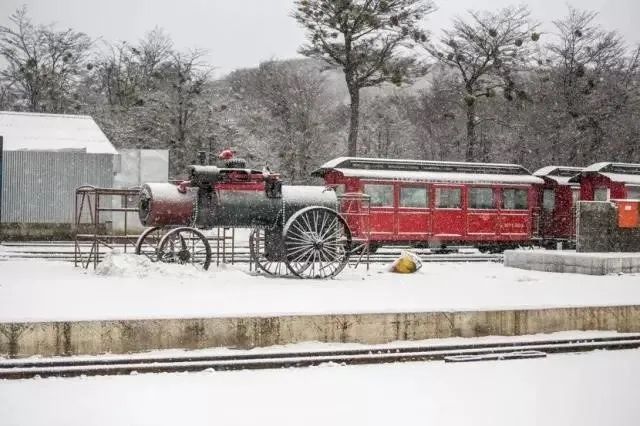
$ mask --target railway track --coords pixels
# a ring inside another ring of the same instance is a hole
[[[0,259],[41,259],[74,262],[74,242],[36,242],[14,243],[9,242],[0,245]],[[462,253],[439,254],[429,252],[425,250],[412,250],[419,256],[423,262],[501,262],[503,258],[502,254]],[[388,263],[396,259],[401,254],[401,248],[395,249],[384,248],[376,253],[370,254],[370,263]],[[236,246],[233,258],[233,263],[249,263],[250,259],[248,246]],[[81,244],[82,253],[87,256],[91,248],[90,244]],[[212,242],[212,254],[214,264],[216,260],[216,245]],[[127,245],[127,252],[133,253],[135,249],[131,245]],[[228,251],[226,257],[227,263],[231,263],[231,257]],[[99,255],[99,260],[105,255],[103,250]],[[121,244],[118,249],[124,249]]]
[[[331,363],[342,365],[357,365],[428,361],[458,362],[536,358],[555,353],[573,353],[597,350],[615,350],[640,348],[640,335],[626,335],[626,336],[516,342],[397,347],[343,350],[276,353],[248,353],[236,355],[198,356],[192,355],[165,357],[120,357],[87,359],[21,360],[10,360],[0,361],[0,379],[27,379],[37,377],[66,377],[108,375],[124,375],[137,373],[223,371],[261,369],[269,369],[316,366]]]

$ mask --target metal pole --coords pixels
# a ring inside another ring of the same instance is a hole
[[[0,242],[4,241],[3,240],[2,219],[2,194],[3,182],[2,178],[3,168],[3,136],[0,135]]]

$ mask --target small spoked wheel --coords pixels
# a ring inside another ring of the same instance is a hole
[[[265,238],[266,233],[264,229],[256,228],[251,231],[249,238],[249,243],[251,262],[255,265],[257,270],[267,274],[276,276],[287,275],[288,271],[286,264],[280,260],[276,260],[277,254],[267,252],[267,246]]]
[[[138,255],[144,255],[153,262],[157,261],[157,254],[158,246],[163,234],[163,228],[159,227],[149,227],[144,230],[142,234],[138,238],[135,247],[135,253]]]
[[[286,253],[285,257],[287,266],[291,273],[302,278],[331,278],[341,272],[348,262],[351,246],[351,232],[345,220],[334,210],[324,207],[308,207],[300,210],[290,217],[283,229],[283,235]]]
[[[210,265],[211,259],[211,250],[209,242],[203,234],[196,229],[188,227],[180,227],[169,231],[161,240],[158,247],[157,256],[157,260],[164,263],[189,264],[201,269],[207,270]]]

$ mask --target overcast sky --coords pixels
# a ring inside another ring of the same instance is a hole
[[[262,60],[273,58],[281,59],[295,57],[297,48],[304,40],[304,34],[290,15],[294,0],[56,0],[0,0],[0,23],[6,25],[10,14],[25,3],[36,23],[56,23],[61,28],[69,27],[86,33],[92,37],[110,41],[121,40],[136,41],[147,31],[156,26],[164,28],[172,37],[176,46],[181,49],[195,47],[208,49],[208,59],[217,69],[218,76],[235,68],[255,66]],[[618,30],[630,44],[640,43],[640,0],[572,0],[571,5],[600,12],[599,21],[605,28]],[[452,16],[463,14],[468,9],[493,9],[522,2],[505,0],[435,0],[439,9],[427,18],[425,26],[435,32],[448,25]],[[549,23],[565,14],[567,3],[556,0],[531,0],[526,3],[531,7],[534,18],[544,23],[543,30],[551,30]]]

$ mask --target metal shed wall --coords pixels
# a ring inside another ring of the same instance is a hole
[[[105,187],[113,187],[113,176],[114,154],[88,154],[84,152],[62,151],[5,151],[2,170],[2,223],[72,223],[76,187],[83,185],[91,185]]]

